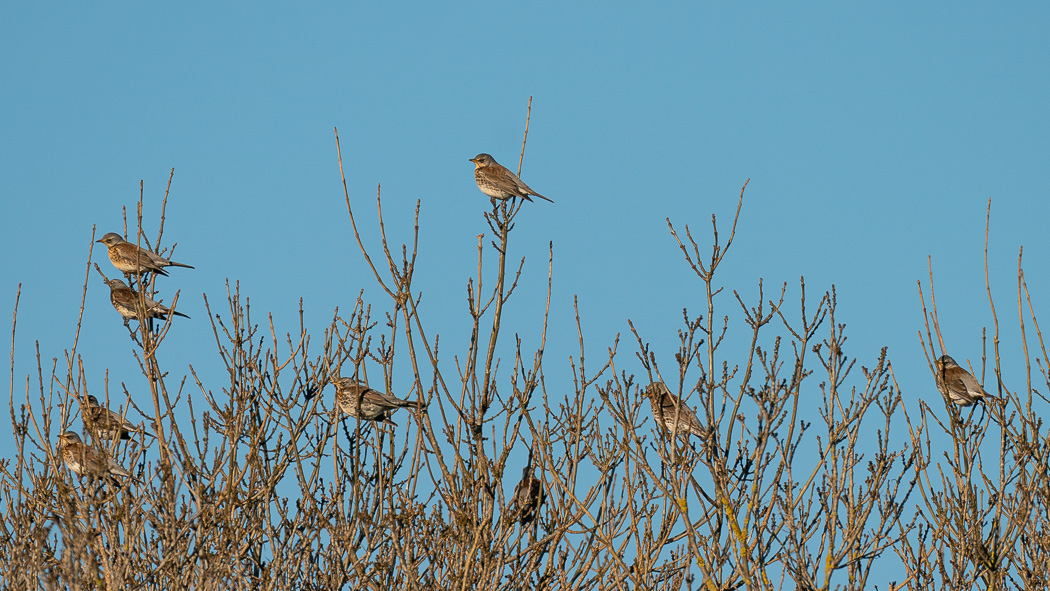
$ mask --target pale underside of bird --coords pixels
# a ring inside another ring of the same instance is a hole
[[[59,437],[58,450],[61,458],[69,468],[73,472],[79,476],[94,477],[92,478],[118,476],[131,478],[131,474],[102,451],[85,444],[77,433],[72,431],[66,431]]]
[[[936,383],[939,391],[952,402],[960,406],[969,406],[976,402],[980,402],[986,397],[990,397],[971,373],[961,366],[951,357],[946,354],[936,360]]]
[[[375,390],[352,378],[336,378],[333,382],[336,389],[336,402],[341,411],[349,416],[363,420],[374,421],[397,426],[388,416],[397,409],[404,407],[418,409],[422,409],[426,406],[419,401],[402,400],[390,394]]]
[[[649,398],[654,416],[658,424],[669,434],[673,432],[683,439],[687,439],[691,435],[701,436],[706,432],[693,409],[682,403],[678,397],[671,393],[663,382],[652,382],[645,390],[645,396]]]
[[[553,203],[553,201],[532,189],[507,168],[497,163],[491,155],[482,153],[469,160],[475,164],[475,180],[480,190],[492,199],[494,204],[496,199],[503,200],[519,197],[531,202],[530,194]]]
[[[138,307],[140,303],[139,294],[119,279],[111,279],[106,282],[111,290],[110,296],[112,305],[125,320],[139,319]],[[147,296],[143,298],[145,306],[146,317],[166,320],[169,314],[188,318],[190,317],[177,311],[172,311],[161,303],[157,302]]]
[[[132,433],[146,433],[141,427],[129,421],[118,413],[100,405],[95,395],[88,395],[86,404],[81,407],[82,416],[85,426],[101,438],[112,439],[118,438],[126,440],[131,438]]]
[[[125,273],[132,274],[151,272],[166,276],[168,275],[164,268],[171,266],[195,268],[189,265],[173,261],[125,240],[118,233],[107,233],[97,241],[106,245],[109,258],[114,266],[119,270]]]

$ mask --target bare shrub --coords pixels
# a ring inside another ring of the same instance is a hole
[[[335,310],[327,327],[279,327],[255,314],[235,283],[217,308],[205,297],[217,357],[229,381],[208,380],[194,368],[178,380],[164,369],[164,345],[173,318],[127,322],[150,391],[142,409],[124,392],[107,391],[97,402],[142,428],[127,441],[84,428],[84,441],[126,467],[135,479],[78,477],[64,467],[54,443],[89,408],[86,372],[77,341],[49,368],[37,350],[38,374],[16,383],[12,352],[11,421],[16,446],[0,463],[4,519],[0,532],[0,574],[8,588],[517,589],[865,589],[889,578],[891,588],[1043,587],[1047,580],[1047,444],[1038,410],[1043,397],[1032,383],[1011,391],[1000,380],[998,331],[991,360],[998,401],[970,413],[946,401],[944,408],[903,400],[885,351],[860,366],[845,353],[846,334],[833,289],[812,298],[803,279],[795,302],[781,285],[769,299],[761,280],[753,300],[720,284],[718,269],[731,248],[744,202],[746,182],[727,234],[712,217],[713,244],[703,249],[686,226],[667,225],[688,270],[700,280],[699,312],[684,310],[673,359],[659,358],[650,344],[670,337],[630,329],[630,354],[620,355],[620,339],[606,346],[595,371],[577,307],[578,354],[570,359],[573,383],[548,388],[543,369],[554,255],[547,261],[547,311],[522,326],[504,326],[525,262],[510,259],[521,201],[503,201],[483,215],[491,238],[478,237],[477,274],[466,282],[471,339],[450,358],[420,316],[414,283],[421,209],[417,203],[412,244],[390,246],[378,192],[379,244],[364,242],[348,191],[345,198],[351,229],[384,297]],[[402,400],[376,421],[340,412],[331,383],[348,378]],[[1050,363],[1018,260],[1018,318],[1038,334],[1038,381],[1048,382]],[[157,294],[155,275],[130,277],[140,313]],[[141,204],[130,237],[162,255],[163,219],[152,243],[142,232]],[[985,442],[998,439],[999,458],[984,458]],[[948,436],[954,447],[937,449],[932,431]],[[924,338],[933,366],[933,335],[928,327]]]

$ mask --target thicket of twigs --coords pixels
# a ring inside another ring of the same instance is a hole
[[[892,589],[1046,588],[1050,546],[1047,530],[1047,458],[1050,448],[1040,417],[1049,359],[1021,271],[1017,299],[1024,335],[1035,334],[1037,373],[1015,391],[1000,382],[998,323],[984,383],[994,400],[975,410],[903,399],[886,354],[858,363],[844,352],[846,336],[833,291],[787,301],[786,286],[748,301],[718,280],[718,267],[730,251],[741,211],[707,248],[669,222],[670,235],[681,247],[684,273],[700,278],[699,315],[684,314],[675,359],[658,359],[634,327],[623,342],[601,343],[597,363],[578,324],[579,353],[572,361],[573,383],[547,388],[543,374],[547,317],[534,318],[526,326],[506,326],[504,315],[520,276],[512,232],[521,203],[505,202],[484,215],[490,235],[478,243],[478,275],[468,281],[473,335],[465,350],[442,345],[417,314],[413,282],[417,244],[390,248],[381,222],[381,244],[363,243],[348,193],[349,222],[386,298],[337,311],[328,327],[276,327],[259,321],[235,287],[220,306],[206,299],[219,357],[230,378],[220,385],[168,372],[163,347],[169,324],[160,320],[128,325],[151,398],[128,412],[126,399],[112,395],[108,403],[145,427],[129,441],[103,439],[80,423],[88,391],[75,345],[49,370],[38,352],[39,376],[12,376],[11,419],[15,443],[0,459],[0,574],[7,588],[191,589],[866,589],[892,571]],[[412,388],[397,395],[427,404],[426,411],[398,410],[395,427],[339,415],[331,383],[337,377],[354,377],[390,393],[393,376],[412,376]],[[65,467],[54,444],[69,429],[131,471],[135,479],[78,477]],[[676,440],[655,424],[644,390],[659,380],[695,410],[705,431]],[[507,359],[497,356],[497,342],[525,332],[540,346]],[[522,475],[539,478],[544,503],[533,513],[526,506],[539,495],[512,498]],[[923,337],[931,362],[944,352],[932,304]],[[721,347],[729,335],[752,343],[744,355]],[[133,288],[151,295],[152,280],[134,279]],[[930,445],[948,438],[951,449]]]

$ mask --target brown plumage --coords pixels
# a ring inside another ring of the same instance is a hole
[[[545,491],[542,481],[531,473],[531,467],[527,465],[523,470],[523,475],[516,487],[510,505],[504,519],[505,524],[516,519],[522,525],[526,525],[535,519],[545,498]]]
[[[514,197],[521,197],[531,202],[530,194],[553,203],[552,200],[536,192],[523,182],[507,168],[497,163],[491,155],[482,153],[469,160],[475,163],[475,180],[480,190],[491,198],[494,204],[496,199],[504,200]]]
[[[952,357],[945,355],[936,360],[936,382],[938,390],[953,403],[962,406],[968,406],[980,401],[988,395],[978,383],[974,376],[964,368],[957,364]]]
[[[113,307],[126,319],[138,319],[137,307],[139,294],[119,279],[112,279],[106,282],[111,290],[110,296]],[[168,313],[188,318],[190,317],[177,311],[172,311],[163,305],[145,296],[146,314],[148,318],[167,319]]]
[[[696,435],[701,436],[706,432],[693,409],[681,403],[680,399],[669,391],[665,384],[661,382],[653,382],[645,389],[645,396],[650,399],[652,410],[657,422],[667,433],[676,432],[679,438],[688,439],[689,435]],[[675,429],[675,422],[677,416],[677,429]]]
[[[416,401],[403,400],[389,394],[375,390],[351,378],[336,378],[333,382],[336,389],[336,401],[341,411],[355,418],[372,421],[376,421],[397,426],[394,422],[389,419],[389,414],[396,409],[404,407],[419,409],[426,408],[422,402]]]
[[[119,476],[131,478],[131,473],[119,465],[102,451],[86,445],[77,433],[72,431],[66,431],[60,435],[57,446],[60,457],[69,468],[78,476],[99,477],[106,477]]]
[[[101,406],[95,396],[89,394],[86,404],[81,407],[82,418],[85,426],[101,438],[112,439],[119,438],[125,440],[130,439],[132,433],[146,433],[141,427],[132,423],[118,413]]]
[[[147,272],[152,272],[167,276],[164,267],[175,266],[189,268],[195,268],[189,265],[172,261],[137,245],[126,241],[118,233],[108,233],[96,241],[106,245],[111,262],[120,271],[130,274],[137,274]]]

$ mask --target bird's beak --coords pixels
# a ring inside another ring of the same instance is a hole
[[[472,162],[474,162],[476,164],[477,164],[477,160],[476,158],[472,158],[468,160]]]
[[[98,243],[102,243],[103,241],[103,239],[100,239],[95,241]]]

